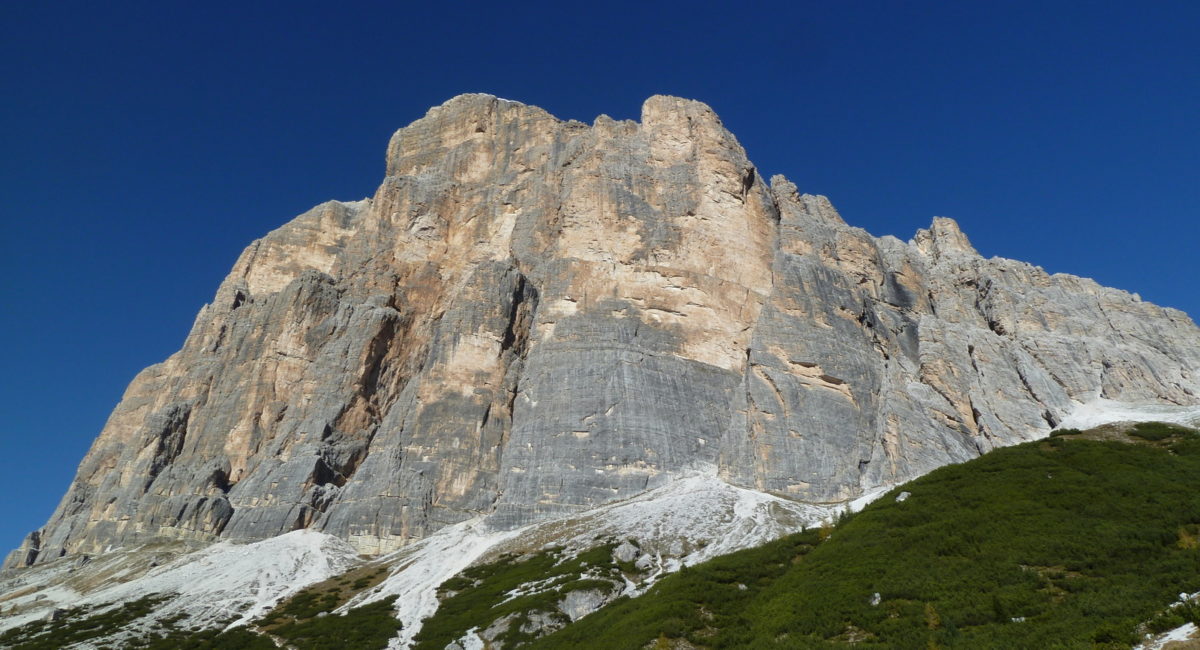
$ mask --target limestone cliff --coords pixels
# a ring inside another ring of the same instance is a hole
[[[1096,398],[1181,404],[1200,403],[1200,331],[1185,314],[1142,302],[1132,295],[1006,259],[981,259],[952,220],[939,218],[907,243],[848,226],[824,197],[802,195],[781,176],[766,183],[708,106],[661,95],[645,101],[640,123],[599,117],[592,125],[560,120],[537,108],[484,95],[457,96],[394,135],[388,147],[386,177],[371,200],[320,205],[247,247],[176,355],[138,374],[91,449],[52,519],[7,560],[22,567],[70,554],[91,554],[152,537],[253,540],[307,527],[338,535],[364,553],[385,552],[454,522],[487,513],[498,527],[510,527],[635,495],[693,469],[715,472],[731,483],[810,502],[838,501],[1004,445],[1043,435],[1079,404]]]

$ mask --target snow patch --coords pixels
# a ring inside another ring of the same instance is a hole
[[[881,497],[896,486],[888,484],[874,488],[861,496],[851,501],[845,509],[847,512],[858,512],[874,501]],[[843,508],[838,508],[839,512]]]
[[[1192,639],[1200,638],[1200,631],[1195,624],[1189,622],[1177,628],[1168,631],[1160,635],[1153,635],[1147,634],[1147,640],[1137,646],[1132,650],[1162,650],[1167,643],[1174,641],[1186,641]],[[1200,598],[1200,591],[1192,594],[1180,593],[1179,602],[1195,601]]]
[[[376,588],[357,597],[342,607],[340,611],[397,595],[396,615],[403,625],[399,636],[390,643],[389,648],[409,648],[415,636],[420,630],[421,622],[435,612],[438,606],[437,587],[443,582],[461,572],[491,548],[521,533],[521,529],[509,531],[496,531],[486,524],[482,516],[437,530],[439,531],[383,559],[398,568]]]
[[[298,592],[306,586],[334,577],[360,563],[357,553],[348,543],[336,537],[311,530],[299,530],[262,541],[244,545],[223,542],[167,565],[163,570],[128,585],[136,589],[148,584],[157,589],[175,592],[179,595],[162,608],[168,612],[187,612],[194,624],[239,615],[233,626],[246,623],[265,614],[281,600]]]
[[[646,590],[658,577],[717,556],[770,541],[805,528],[831,520],[848,506],[806,504],[733,486],[708,473],[680,477],[663,487],[566,518],[533,524],[510,531],[495,530],[483,516],[447,527],[383,559],[397,568],[383,583],[346,604],[342,610],[397,595],[396,613],[403,625],[400,635],[392,641],[388,648],[409,648],[425,620],[438,608],[437,587],[475,562],[507,552],[527,552],[554,545],[580,551],[616,539],[637,539],[644,554],[653,556],[656,571],[638,586],[627,580],[623,594],[632,595]],[[850,505],[856,510],[891,488],[882,488]]]
[[[1079,405],[1059,424],[1059,428],[1087,429],[1118,422],[1130,422],[1157,421],[1192,426],[1200,425],[1200,405],[1182,406],[1155,404],[1136,404],[1099,398]]]
[[[310,585],[342,573],[361,562],[353,548],[338,538],[314,531],[300,530],[251,544],[217,543],[202,550],[187,554],[130,580],[83,594],[63,587],[49,587],[37,591],[36,608],[3,622],[2,628],[13,627],[43,617],[55,607],[96,606],[132,601],[153,594],[164,595],[168,599],[157,607],[153,615],[156,619],[182,613],[188,616],[188,624],[210,626],[220,621],[234,620],[230,627],[244,624],[262,616],[283,599]],[[45,573],[47,580],[62,579],[63,569],[55,568]],[[124,559],[148,563],[148,558],[132,553]]]
[[[804,504],[768,494],[731,485],[712,475],[694,475],[679,478],[663,487],[574,517],[568,525],[564,542],[567,546],[584,547],[606,538],[634,538],[657,549],[661,553],[675,546],[681,551],[677,563],[672,563],[671,570],[705,561],[713,557],[764,543],[834,518],[842,508],[838,506]]]
[[[113,587],[88,596],[84,601],[96,603],[131,600],[153,593],[176,594],[156,611],[159,616],[186,612],[192,625],[203,625],[237,616],[237,620],[229,627],[245,624],[265,614],[276,604],[307,586],[335,576],[360,563],[356,552],[349,544],[333,536],[309,530],[299,530],[269,539],[244,545],[222,542],[183,557],[134,581]]]
[[[1195,638],[1200,638],[1197,635],[1198,629],[1196,625],[1192,623],[1187,624],[1169,631],[1160,636],[1136,646],[1134,650],[1161,650],[1168,643],[1174,641],[1185,641]]]

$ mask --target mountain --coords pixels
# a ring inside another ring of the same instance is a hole
[[[907,243],[848,226],[825,197],[802,194],[782,176],[765,181],[711,109],[698,102],[658,95],[645,101],[640,121],[564,122],[535,107],[479,94],[457,96],[393,135],[388,147],[385,179],[371,199],[321,204],[250,245],[204,308],[179,352],[138,374],[100,433],[51,519],[6,559],[8,570],[46,567],[46,573],[6,573],[50,587],[63,563],[108,561],[159,544],[177,554],[219,543],[265,543],[297,530],[320,534],[326,548],[371,556],[411,553],[467,530],[486,540],[580,518],[699,481],[714,495],[752,493],[791,513],[791,529],[941,466],[974,458],[994,448],[1040,438],[1062,423],[1150,405],[1185,415],[1200,402],[1200,330],[1184,313],[1143,302],[1137,296],[1007,259],[980,257],[952,219],[938,218]],[[787,532],[731,500],[718,510],[773,537]],[[299,581],[269,595],[272,603],[304,585]],[[479,557],[467,552],[443,580]],[[692,550],[665,554],[679,567]]]

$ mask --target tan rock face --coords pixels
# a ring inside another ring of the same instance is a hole
[[[54,517],[8,560],[13,566],[106,549],[150,537],[257,539],[306,526],[332,532],[368,553],[385,552],[452,522],[487,513],[497,526],[512,526],[630,496],[687,471],[714,469],[731,482],[809,501],[838,500],[1043,433],[1078,403],[1095,397],[1196,404],[1200,390],[1200,332],[1185,315],[1073,276],[1051,275],[1016,261],[980,258],[952,220],[939,218],[908,243],[849,227],[825,198],[801,194],[782,177],[766,185],[734,138],[704,104],[670,97],[647,99],[640,122],[563,122],[533,106],[464,94],[396,133],[388,147],[386,178],[370,200],[320,205],[251,245],[198,318],[182,350],[137,376],[89,452]]]

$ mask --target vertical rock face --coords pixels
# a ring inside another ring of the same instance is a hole
[[[1200,330],[1183,314],[1073,276],[1052,275],[1017,261],[981,258],[952,220],[939,218],[907,243],[847,226],[825,198],[805,195],[780,176],[767,185],[708,106],[668,96],[646,100],[640,123],[599,117],[592,126],[558,120],[540,109],[483,95],[463,95],[396,133],[388,148],[386,177],[373,199],[320,205],[249,246],[196,322],[181,351],[138,375],[97,439],[51,521],[8,558],[8,566],[22,566],[74,553],[92,553],[151,537],[254,540],[301,528],[324,529],[367,553],[385,552],[451,523],[486,513],[497,526],[513,526],[631,496],[692,470],[715,471],[732,483],[808,501],[837,501],[1006,444],[1041,436],[1078,404],[1096,398],[1190,404],[1200,402]]]

